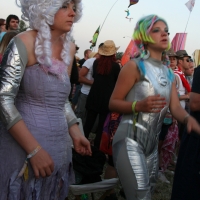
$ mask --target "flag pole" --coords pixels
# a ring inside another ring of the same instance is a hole
[[[102,29],[107,18],[113,8],[117,2],[119,0],[116,0],[116,1],[112,6],[108,12],[106,16],[100,29],[99,34],[99,36]],[[98,40],[98,39],[97,38],[97,40]],[[97,41],[96,40],[96,42],[97,42]],[[96,46],[95,47],[96,49]],[[95,49],[94,50],[95,52]]]
[[[106,16],[100,30],[101,31],[106,20],[109,14],[117,2],[118,0],[112,5],[112,6]]]
[[[186,25],[182,39],[181,44],[180,42],[179,51],[182,45],[183,40],[185,36],[185,34],[188,24],[191,14],[191,10],[186,24]]]

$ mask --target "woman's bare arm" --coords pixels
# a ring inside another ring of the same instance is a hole
[[[115,111],[121,113],[125,113],[127,114],[132,112],[132,102],[125,101],[125,97],[126,97],[128,93],[134,85],[139,79],[140,78],[140,74],[134,61],[129,61],[121,70],[113,92],[110,99],[109,106],[110,110]]]

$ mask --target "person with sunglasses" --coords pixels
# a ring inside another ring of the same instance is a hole
[[[179,95],[180,102],[183,108],[185,108],[185,102],[189,100],[189,94],[191,90],[191,89],[190,85],[185,76],[186,73],[190,66],[190,57],[185,50],[180,50],[176,52],[177,58],[177,67],[174,71],[174,73],[178,76],[179,80],[179,87],[178,89],[180,96]]]
[[[190,57],[185,50],[180,50],[176,52],[177,58],[177,67],[174,71],[175,75],[176,73],[176,77],[178,80],[178,88],[179,98],[181,106],[185,109],[186,103],[188,100],[189,102],[190,95],[189,95],[191,91],[191,87],[185,76],[186,71],[189,69],[190,63]],[[183,134],[185,126],[183,124],[179,123],[178,125],[179,129],[179,138],[181,141],[181,138]]]

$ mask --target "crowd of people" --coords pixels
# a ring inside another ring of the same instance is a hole
[[[83,156],[92,156],[91,145],[108,156],[104,179],[119,177],[122,188],[119,194],[128,200],[151,199],[158,179],[168,185],[170,181],[165,177],[166,173],[174,173],[174,179],[171,200],[200,200],[200,164],[199,160],[200,140],[200,87],[198,81],[200,77],[199,67],[194,65],[194,61],[185,49],[175,52],[171,47],[169,39],[169,28],[167,22],[162,18],[156,15],[150,15],[140,18],[136,25],[132,37],[139,50],[123,67],[116,55],[119,48],[113,40],[102,41],[96,53],[90,49],[84,50],[84,57],[81,59],[76,56],[79,47],[71,41],[71,30],[74,23],[78,22],[82,15],[82,0],[76,0],[59,1],[45,0],[40,3],[35,0],[29,1],[19,0],[21,4],[22,18],[29,21],[30,30],[19,33],[19,18],[15,15],[10,15],[5,19],[0,19],[0,157],[1,161],[0,170],[0,200],[45,199],[67,199],[70,184],[75,184],[75,177],[73,169],[72,148]],[[104,200],[116,200],[117,196],[113,189]],[[96,136],[91,139],[91,133]],[[82,129],[79,118],[82,123]]]

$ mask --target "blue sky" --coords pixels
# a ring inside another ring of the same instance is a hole
[[[91,40],[94,33],[98,26],[103,24],[103,22],[108,12],[114,3],[117,2],[111,11],[106,21],[105,22],[98,39],[97,45],[102,42],[112,39],[116,44],[116,46],[120,46],[119,51],[125,51],[128,44],[136,23],[140,17],[150,14],[156,14],[164,18],[168,22],[170,35],[170,39],[172,40],[176,32],[184,32],[188,19],[190,13],[185,4],[188,0],[140,0],[138,4],[134,5],[129,8],[130,13],[130,17],[133,18],[131,22],[125,18],[126,16],[125,10],[126,10],[129,4],[129,0],[83,0],[83,16],[81,20],[74,25],[73,34],[77,44],[80,48],[78,54],[82,59],[84,50],[90,47],[89,41]],[[187,28],[186,32],[188,33],[186,44],[186,48],[185,48],[190,55],[197,49],[200,49],[200,36],[199,38],[200,30],[199,22],[200,16],[200,1],[196,0],[195,6],[191,14]],[[16,7],[15,0],[4,0],[3,7],[1,7],[0,18],[5,18],[11,13],[16,15],[21,16],[20,8]],[[127,36],[124,38],[122,37]]]

